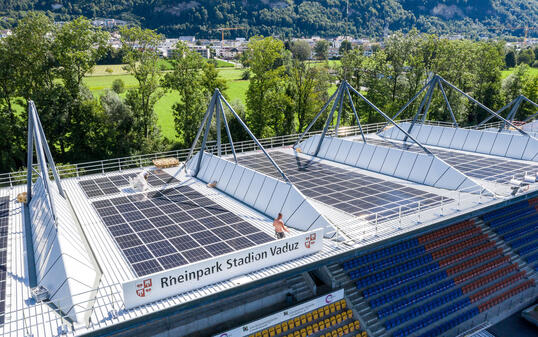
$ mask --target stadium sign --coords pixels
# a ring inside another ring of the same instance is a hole
[[[318,229],[314,231],[266,243],[195,263],[148,275],[138,279],[127,281],[122,284],[125,307],[128,309],[172,296],[215,283],[264,268],[318,252],[323,248],[323,229]]]
[[[265,329],[293,318],[299,316],[326,305],[332,303],[339,301],[344,298],[344,290],[341,289],[336,291],[299,305],[271,315],[226,332],[224,332],[214,336],[215,337],[241,337],[248,336]]]

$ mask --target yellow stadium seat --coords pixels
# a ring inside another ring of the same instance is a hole
[[[278,335],[282,333],[282,329],[280,325],[277,325],[275,329],[276,334]]]
[[[313,327],[309,325],[310,326],[307,326],[306,330],[308,335],[311,335],[313,332]]]
[[[305,324],[307,323],[307,319],[305,315],[301,315],[300,319],[301,325]]]
[[[295,317],[297,318],[294,318],[294,322],[296,328],[297,327],[301,325],[301,322],[299,317]]]
[[[348,309],[347,312],[348,317],[352,317],[353,313],[351,309]]]
[[[330,314],[330,310],[328,306],[325,306],[324,309],[324,313],[326,316]]]
[[[333,330],[331,333],[332,337],[337,337],[338,335],[336,330]]]
[[[293,337],[293,333],[289,333],[287,337]]]
[[[331,316],[330,320],[331,324],[331,326],[336,324],[336,318],[335,316]]]
[[[341,310],[341,307],[340,302],[336,302],[335,305],[336,310],[339,311]]]
[[[327,328],[331,327],[331,323],[329,319],[327,317],[324,321],[325,323],[325,327]]]
[[[317,320],[319,317],[318,312],[316,309],[314,312],[313,310],[312,317],[313,320]]]
[[[347,325],[350,332],[356,331],[355,330],[355,328],[353,323],[351,323]]]
[[[314,332],[318,332],[320,330],[319,327],[318,323],[314,323],[312,326],[312,328]]]
[[[362,337],[367,337],[367,332],[365,331],[362,332]]]
[[[338,328],[337,330],[338,334],[339,337],[340,335],[340,337],[344,335],[344,333],[342,328]]]
[[[336,317],[336,319],[337,323],[341,323],[342,322],[342,318],[341,314],[337,314]]]
[[[345,310],[343,313],[342,311],[341,317],[342,315],[342,320],[347,320],[348,318],[348,314]]]
[[[301,329],[300,332],[300,336],[302,337],[306,337],[307,335],[306,331],[305,329]]]
[[[339,302],[341,302],[341,306],[343,310],[344,309],[347,307],[347,302],[343,299]]]
[[[329,306],[331,314],[332,313],[336,312],[335,311],[335,306],[332,302]]]
[[[294,332],[294,337],[300,337],[300,330],[299,332],[298,330]]]
[[[261,332],[257,332],[255,336],[257,337],[261,337],[262,336]]]
[[[267,331],[265,331],[262,333],[262,337],[269,337],[269,335]]]
[[[294,329],[295,325],[295,324],[293,320],[289,320],[288,323],[288,328],[291,329],[289,330]]]
[[[360,329],[360,325],[359,321],[354,321],[355,330],[359,330]]]
[[[307,322],[311,322],[313,320],[313,316],[312,313],[308,313],[306,314]]]

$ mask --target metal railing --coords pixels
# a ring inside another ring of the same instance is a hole
[[[60,178],[73,177],[77,177],[94,174],[111,172],[142,167],[151,166],[153,159],[168,157],[172,157],[176,158],[180,161],[184,161],[187,157],[189,152],[189,148],[177,150],[109,159],[75,164],[57,165],[57,170]],[[267,149],[293,145],[301,135],[300,133],[260,139],[259,142]],[[26,171],[7,172],[0,174],[0,187],[12,187],[26,183]],[[257,146],[253,140],[234,142],[235,151],[239,153],[252,151],[257,149]],[[346,127],[340,127],[338,131],[338,137],[345,137],[349,136],[360,135],[360,128],[357,126],[348,126]],[[380,131],[386,125],[386,121],[381,123],[366,124],[362,126],[364,134],[371,133]],[[452,123],[448,122],[430,121],[426,121],[426,124],[439,126],[452,127]],[[221,146],[223,155],[232,154],[229,142]],[[216,153],[216,142],[207,143],[207,152]],[[484,124],[480,129],[483,129],[500,126],[499,122]],[[303,139],[316,135],[321,134],[322,130],[308,132]],[[399,123],[412,121],[410,119],[398,120]],[[199,146],[195,151],[196,152],[200,150]],[[334,128],[331,132],[334,136]]]

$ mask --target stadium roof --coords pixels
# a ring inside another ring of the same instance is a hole
[[[489,148],[506,147],[505,153],[479,151],[429,142],[433,132],[454,134],[466,129],[447,127],[441,129],[422,123],[415,127],[416,143],[404,143],[389,130],[382,136],[360,133],[344,137],[316,136],[306,139],[294,148],[285,146],[227,155],[207,148],[190,159],[186,166],[160,169],[148,166],[105,172],[50,181],[47,174],[39,176],[33,185],[32,198],[27,208],[15,200],[28,186],[20,185],[0,189],[0,213],[6,239],[0,249],[5,257],[5,319],[0,331],[4,335],[54,336],[61,332],[74,335],[103,331],[225,292],[322,265],[386,240],[396,240],[403,234],[457,220],[537,194],[538,183],[527,181],[538,172],[536,153],[520,151],[524,159],[506,155],[514,144],[503,137]],[[36,113],[32,118],[36,150],[42,172],[53,166],[39,120]],[[272,218],[280,211],[292,231],[286,241],[273,240]],[[133,192],[128,181],[144,169],[151,171],[147,192]],[[238,272],[223,278],[216,276],[221,258],[232,259]],[[281,242],[290,243],[285,253],[263,260],[264,248],[273,249]],[[186,283],[192,277],[196,278],[195,286],[159,292],[158,286]],[[293,239],[305,243],[294,256]],[[316,158],[308,154],[318,143],[322,145]],[[35,302],[36,295],[47,296],[51,302]],[[189,273],[192,266],[204,271],[202,275]],[[35,293],[38,285],[44,286],[46,293]],[[241,269],[255,259],[255,267]],[[489,131],[476,131],[488,138]]]

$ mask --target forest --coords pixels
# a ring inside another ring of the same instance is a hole
[[[155,31],[135,26],[122,28],[120,32],[122,44],[122,69],[132,77],[135,85],[127,87],[119,80],[99,94],[91,93],[84,80],[98,62],[109,54],[108,32],[94,28],[89,20],[81,17],[58,27],[44,13],[32,12],[18,22],[11,35],[0,40],[0,173],[24,168],[26,147],[27,107],[29,99],[35,102],[56,162],[65,164],[104,159],[190,147],[212,94],[217,87],[224,93],[231,83],[221,76],[213,61],[203,58],[180,41],[165,71],[156,49],[164,37]],[[363,50],[346,45],[340,62],[329,62],[323,52],[326,46],[315,46],[317,62],[308,61],[312,51],[306,42],[255,36],[249,40],[247,51],[242,55],[243,75],[248,85],[244,104],[235,97],[226,97],[257,137],[269,137],[301,132],[322,107],[341,80],[345,79],[377,106],[391,116],[421,89],[432,74],[438,74],[495,111],[522,93],[534,101],[538,101],[538,72],[528,64],[535,64],[538,53],[530,48],[515,52],[502,42],[488,41],[452,40],[412,30],[407,33],[394,33],[372,56],[366,56]],[[447,90],[448,98],[460,125],[473,125],[485,118],[487,113],[451,90]],[[178,136],[174,141],[163,137],[157,123],[155,105],[162,96],[172,91],[176,98],[168,112]],[[430,120],[449,120],[441,94],[435,93],[430,108]],[[363,102],[356,100],[356,105],[362,123],[380,122],[384,119]],[[243,140],[247,137],[235,118],[229,117],[233,140]],[[356,124],[347,105],[342,125]],[[518,120],[535,112],[529,106],[522,106]],[[400,118],[409,118],[417,108],[415,103]],[[502,73],[510,61],[511,75],[503,79]]]
[[[332,37],[348,33],[355,36],[379,37],[388,31],[408,31],[414,28],[426,33],[445,34],[463,34],[472,38],[480,36],[523,36],[523,27],[538,22],[538,0],[400,0],[324,0],[318,1],[286,0],[232,0],[79,0],[0,0],[0,26],[11,27],[31,10],[43,11],[56,21],[69,21],[81,15],[90,18],[105,17],[125,20],[146,28],[156,29],[160,33],[173,37],[180,35],[194,35],[200,38],[219,38],[219,32],[215,29],[220,27],[239,26],[246,29],[230,32],[229,37],[250,37],[256,35],[278,35],[282,37],[308,37],[313,36]],[[534,29],[529,34],[538,34]]]

